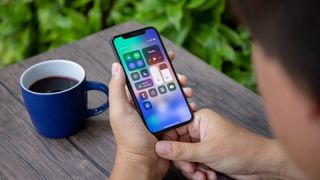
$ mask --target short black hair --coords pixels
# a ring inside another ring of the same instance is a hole
[[[277,57],[287,73],[295,83],[297,85],[302,87],[310,93],[311,97],[315,98],[320,104],[320,21],[319,8],[320,2],[315,0],[232,0],[228,1],[237,17],[247,26],[251,32],[253,39],[261,44],[268,55]]]

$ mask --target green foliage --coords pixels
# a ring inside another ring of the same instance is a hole
[[[148,26],[153,26],[157,28],[161,34],[178,44],[182,46],[211,65],[252,90],[256,90],[255,79],[252,72],[250,60],[251,49],[250,42],[250,35],[247,29],[238,25],[225,6],[225,0],[115,0],[74,0],[70,1],[64,0],[2,0],[0,3],[0,67],[19,61],[25,58],[38,53],[55,48],[63,44],[73,42],[73,41],[109,26],[132,20],[138,21]]]
[[[225,7],[225,0],[166,0],[162,1],[138,0],[120,0],[115,4],[114,9],[111,13],[110,24],[116,24],[134,19],[146,25],[157,27],[160,33],[176,43],[182,46],[208,63],[217,69],[223,72],[240,83],[255,91],[256,89],[255,79],[253,75],[250,59],[251,52],[250,39],[250,35],[247,29],[238,25],[233,17]]]
[[[74,1],[60,0],[1,0],[0,4],[0,67],[20,61],[28,57],[39,53],[45,51],[53,49],[63,44],[70,43],[78,39],[95,32],[101,30],[104,23],[102,19],[102,15],[109,6],[109,2],[105,2],[100,0],[78,0]]]

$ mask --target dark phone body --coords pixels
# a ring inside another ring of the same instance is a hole
[[[172,129],[175,129],[184,125],[192,121],[193,119],[193,114],[189,105],[187,101],[186,96],[183,91],[182,88],[175,71],[173,67],[167,52],[164,46],[160,36],[158,32],[155,28],[151,27],[146,27],[144,28],[125,33],[114,36],[110,41],[111,46],[118,61],[122,66],[124,70],[124,65],[120,59],[119,54],[116,49],[114,44],[114,40],[119,37],[123,37],[125,39],[145,34],[146,30],[151,29],[155,30],[157,37],[160,41],[160,44],[164,51],[164,54],[168,60],[172,71],[174,76],[177,81],[178,87],[179,89],[182,93],[188,109],[187,109],[190,113],[191,114],[191,118],[190,119],[186,121],[161,130],[156,132],[152,132],[148,127],[146,121],[146,120],[138,103],[137,97],[136,97],[132,87],[129,81],[129,76],[125,71],[126,81],[127,85],[130,93],[134,101],[136,107],[145,125],[150,132],[156,135]]]

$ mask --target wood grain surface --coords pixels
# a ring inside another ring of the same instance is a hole
[[[114,138],[109,123],[107,112],[88,120],[85,128],[79,133],[69,138],[56,140],[42,137],[35,130],[24,106],[19,85],[20,74],[28,67],[39,62],[51,59],[68,59],[79,63],[85,68],[88,80],[98,81],[108,83],[111,76],[110,70],[112,63],[116,61],[109,43],[110,38],[114,35],[143,27],[136,23],[127,23],[112,27],[87,37],[72,44],[63,46],[55,50],[38,55],[27,60],[0,70],[0,164],[0,179],[106,179],[110,174],[113,166],[115,155],[115,147]],[[173,64],[177,72],[187,75],[189,79],[189,86],[193,88],[194,92],[193,100],[199,108],[210,108],[229,118],[254,132],[267,136],[271,136],[261,101],[261,98],[214,69],[193,55],[164,38],[166,49],[176,52],[176,59]],[[90,107],[102,104],[105,98],[102,94],[90,91],[89,96]],[[165,179],[179,179],[184,178],[172,167]]]

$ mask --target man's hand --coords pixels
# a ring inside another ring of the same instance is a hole
[[[157,154],[162,157],[169,160],[173,160],[176,167],[181,170],[186,177],[194,179],[217,179],[215,171],[218,171],[237,179],[255,179],[262,176],[273,177],[286,177],[291,179],[300,175],[293,166],[291,162],[276,140],[268,139],[250,132],[236,124],[222,117],[213,111],[207,109],[203,109],[194,113],[194,118],[193,122],[183,127],[170,131],[163,135],[163,139],[170,140],[157,142],[156,147]]]
[[[147,129],[135,108],[130,95],[126,90],[126,81],[124,72],[120,64],[114,63],[112,67],[112,78],[109,85],[110,91],[109,97],[110,107],[109,114],[110,112],[110,121],[117,145],[115,166],[111,177],[115,179],[159,179],[163,177],[167,171],[169,166],[169,161],[161,158],[156,154],[154,149],[157,140]],[[181,85],[185,85],[187,82],[186,76],[180,75],[178,77]],[[192,97],[192,92],[191,88],[183,88],[184,91],[187,97]],[[174,60],[174,54],[169,52],[170,59]],[[191,103],[190,105],[192,109],[195,109],[195,105]]]

